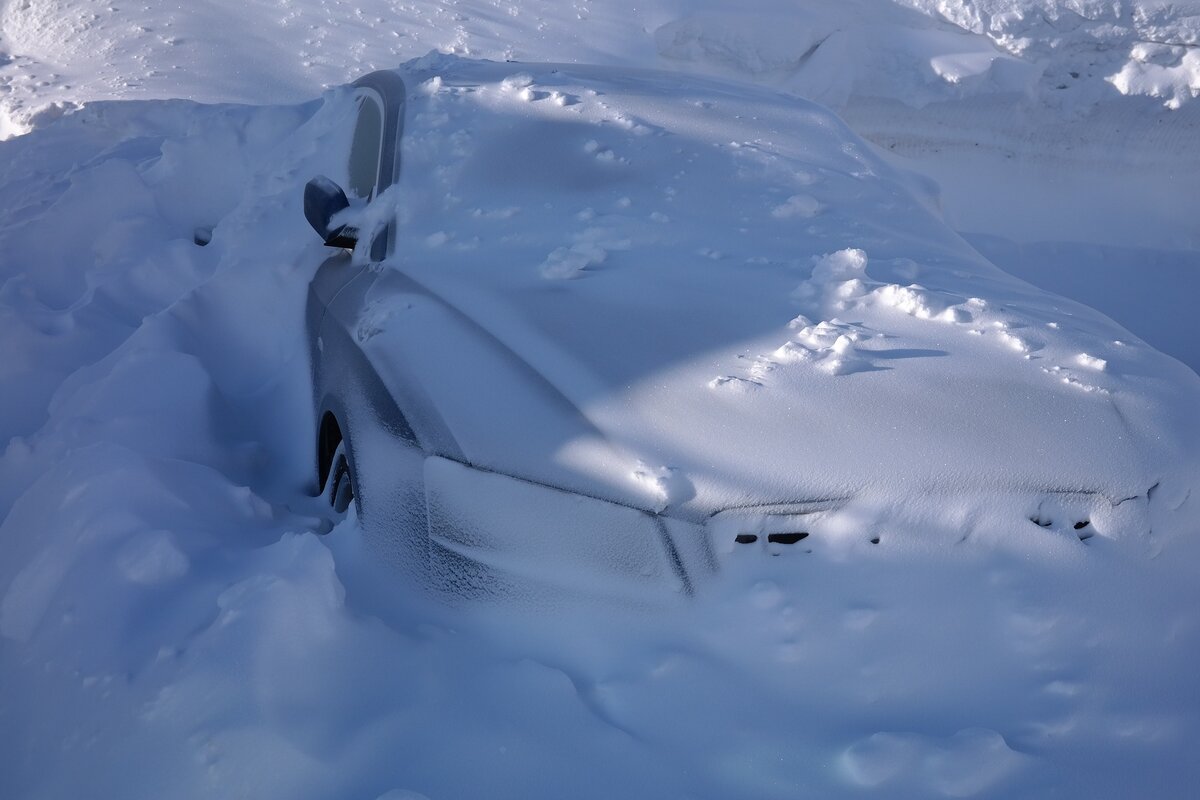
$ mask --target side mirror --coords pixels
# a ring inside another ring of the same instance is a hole
[[[332,217],[349,206],[349,202],[343,190],[335,182],[324,176],[320,175],[310,180],[305,186],[304,195],[304,214],[309,223],[322,239],[325,245],[333,247],[354,249],[358,236],[357,230],[346,225],[330,229],[330,221]]]

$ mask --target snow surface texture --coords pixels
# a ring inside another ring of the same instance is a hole
[[[1155,502],[1176,519],[1174,533],[1081,536],[1075,497],[1049,498],[1011,525],[989,528],[994,507],[852,508],[791,556],[726,560],[722,582],[686,607],[654,614],[569,606],[534,616],[508,608],[446,609],[401,585],[358,546],[353,518],[332,532],[301,490],[309,478],[308,389],[300,320],[306,281],[323,255],[299,212],[300,186],[345,145],[345,94],[301,106],[319,87],[438,48],[469,54],[711,69],[787,89],[786,36],[724,58],[710,42],[715,5],[325,3],[156,7],[15,0],[0,7],[1,135],[33,131],[0,146],[0,547],[0,797],[593,797],[1190,797],[1200,774],[1193,751],[1200,729],[1194,673],[1200,640],[1195,496],[1165,485]],[[964,123],[930,137],[942,123],[860,129],[923,168],[942,163],[943,206],[989,255],[1090,303],[1198,366],[1187,286],[1195,286],[1194,143],[1189,92],[1126,98],[1116,81],[1151,21],[1173,35],[1190,24],[1190,3],[921,4],[957,24],[943,27],[914,12],[902,25],[972,56],[937,72],[907,58],[883,101],[846,100],[855,125],[920,105]],[[1103,390],[1166,374],[1136,338],[1098,348],[1092,340],[1035,362],[1027,307],[1001,310],[988,291],[946,293],[925,274],[830,221],[849,201],[804,171],[770,193],[756,161],[770,142],[738,147],[695,130],[700,167],[742,158],[759,225],[825,226],[826,246],[791,257],[783,299],[793,312],[734,369],[708,369],[694,391],[732,403],[756,402],[782,380],[855,381],[946,357],[877,361],[880,341],[843,310],[981,348],[1095,403]],[[741,238],[673,213],[661,186],[636,185],[598,201],[560,200],[576,218],[525,262],[530,280],[563,292],[629,268],[627,236],[603,230],[619,217],[706,243],[688,251],[702,265],[738,258]],[[1075,166],[1049,175],[1054,183],[1126,158],[1118,172],[1044,198],[1029,189],[1057,151],[1036,140],[1017,152],[1047,155],[996,199],[979,188],[1006,174],[1011,140],[973,135],[971,99],[1009,96],[1015,87],[1040,99],[1007,107],[1079,115]],[[490,94],[516,114],[580,113],[578,168],[584,175],[637,163],[635,104],[559,92],[518,69]],[[461,196],[454,222],[421,221],[423,253],[466,253],[499,240],[508,221],[541,209],[482,191]],[[689,493],[685,469],[653,458],[630,466],[630,479],[667,506]],[[1070,53],[1102,60],[1080,90],[1056,89],[1021,65]],[[54,121],[83,102],[176,97],[266,103],[261,109],[168,102],[101,102]],[[850,49],[839,71],[860,88],[878,73]],[[1115,139],[1112,120],[1139,119],[1162,138]],[[1009,43],[999,31],[1059,34],[1067,45]],[[431,158],[446,146],[477,155],[479,142],[431,137]],[[1105,121],[1094,91],[1134,104]],[[775,3],[768,22],[739,31],[769,35],[789,9]],[[1124,348],[1157,366],[1141,376],[1118,354]],[[1136,498],[1111,512],[1143,519],[1147,501]],[[190,244],[196,226],[217,226],[209,248]],[[1155,270],[1132,294],[1124,267]],[[1093,48],[1105,24],[1132,30]],[[865,3],[859,20],[900,19]],[[1145,63],[1178,71],[1174,50]],[[845,19],[836,3],[808,17]],[[661,169],[695,170],[681,154]],[[959,545],[950,538],[971,526],[980,534]],[[429,78],[431,100],[451,92]]]
[[[444,608],[408,589],[359,548],[353,517],[330,533],[302,489],[309,481],[307,368],[301,321],[307,279],[325,254],[299,213],[301,186],[312,173],[338,174],[350,98],[335,90],[318,106],[242,108],[171,103],[100,103],[4,145],[4,382],[0,588],[0,797],[263,797],[837,797],[1184,796],[1200,775],[1191,751],[1200,726],[1192,679],[1198,646],[1196,500],[1178,480],[1153,489],[1163,529],[1146,530],[1148,498],[1131,497],[1091,523],[1115,535],[1080,534],[1078,497],[1048,496],[1011,521],[991,509],[933,502],[900,513],[875,499],[829,517],[807,547],[775,558],[729,553],[719,582],[683,607],[650,613],[569,604],[537,614],[501,607]],[[903,184],[854,145],[838,149],[845,131],[813,108],[803,141],[729,142],[726,131],[747,125],[704,97],[698,106],[668,78],[596,94],[520,70],[473,93],[438,79],[439,57],[422,61],[405,155],[417,190],[399,198],[407,263],[484,269],[489,245],[524,251],[522,280],[561,293],[599,290],[655,266],[656,238],[696,269],[742,270],[786,285],[772,349],[750,349],[738,381],[766,384],[747,396],[695,382],[693,392],[736,404],[769,396],[780,380],[846,381],[908,375],[940,357],[910,344],[927,335],[1019,372],[1090,404],[1113,390],[1139,402],[1147,385],[1195,399],[1198,381],[1139,343],[1096,340],[1112,324],[1020,287],[938,232],[934,216],[905,211],[909,236],[880,236],[886,206],[915,208]],[[760,200],[724,228],[694,216],[708,195],[685,189],[733,169],[733,187]],[[651,458],[630,475],[668,505],[687,492],[683,474]],[[1163,453],[1195,436],[1194,405],[1145,420],[1170,438]],[[560,140],[525,142],[519,134],[541,120],[571,120]],[[509,140],[486,136],[489,107],[520,123]],[[524,171],[542,149],[575,166],[573,173]],[[1170,455],[1152,469],[1183,479],[1195,453]],[[528,239],[505,240],[514,220],[546,215]],[[495,165],[477,184],[453,181],[478,163]],[[639,156],[681,150],[639,176]],[[216,225],[208,248],[190,244],[196,225]],[[644,337],[625,351],[635,365],[655,349]],[[1049,428],[1044,441],[1067,448],[1086,444]],[[780,233],[746,239],[737,225]],[[814,249],[778,260],[797,240]],[[946,289],[972,284],[980,299]],[[968,273],[934,267],[945,258]]]

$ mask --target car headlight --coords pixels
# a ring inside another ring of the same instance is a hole
[[[686,579],[665,521],[656,515],[633,508],[478,469],[448,459],[432,457],[424,461],[431,550],[430,561],[434,584],[467,596],[516,595],[532,599],[566,590],[569,594],[630,599],[657,600],[686,588]]]

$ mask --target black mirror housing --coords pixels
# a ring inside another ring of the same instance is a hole
[[[337,213],[349,207],[349,202],[344,191],[332,180],[320,174],[307,183],[304,190],[304,213],[307,220],[312,227],[321,237],[326,246],[353,249],[359,236],[357,230],[346,225],[339,226],[331,230],[330,221]]]

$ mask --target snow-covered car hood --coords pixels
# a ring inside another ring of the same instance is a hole
[[[805,102],[652,72],[601,83],[587,68],[467,63],[439,57],[412,75],[402,181],[382,203],[394,204],[401,223],[397,253],[370,294],[358,336],[397,394],[411,393],[414,378],[469,462],[526,478],[694,519],[734,507],[868,496],[891,502],[932,493],[951,495],[1094,493],[1114,505],[1172,481],[1192,485],[1200,439],[1187,414],[1200,400],[1200,379],[1097,313],[1009,278],[968,247],[940,221],[932,189],[886,166],[832,114]]]

